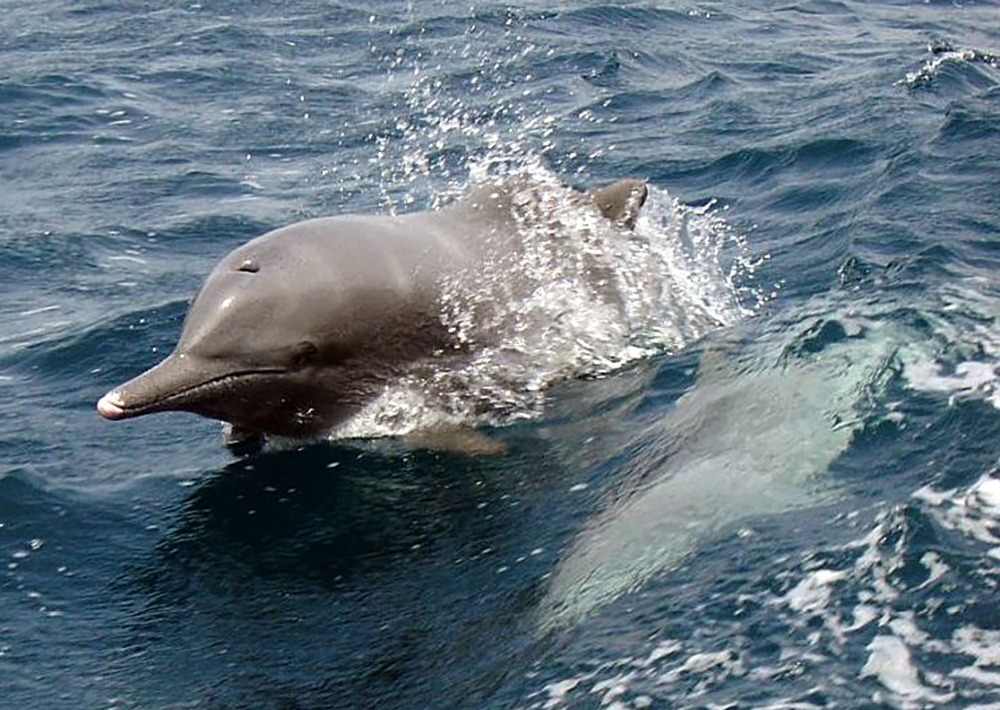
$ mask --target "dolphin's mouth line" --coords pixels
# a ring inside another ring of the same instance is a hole
[[[288,372],[286,368],[260,368],[229,373],[208,379],[161,396],[140,405],[130,405],[122,399],[117,390],[113,390],[105,398],[118,394],[114,406],[118,408],[121,413],[119,418],[126,418],[161,409],[178,401],[184,401],[192,399],[192,395],[204,390],[217,389],[223,387],[229,383],[251,379],[261,376],[281,374]]]

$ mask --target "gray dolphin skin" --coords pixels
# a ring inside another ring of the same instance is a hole
[[[158,365],[107,393],[97,404],[97,411],[107,419],[118,420],[164,411],[186,411],[228,423],[226,441],[231,447],[259,448],[267,434],[296,438],[316,438],[350,418],[408,365],[425,358],[462,353],[442,322],[440,297],[443,284],[456,273],[474,273],[499,257],[520,251],[524,216],[538,211],[524,206],[537,198],[537,187],[521,180],[484,187],[442,209],[395,216],[348,215],[307,220],[269,232],[232,251],[213,269],[189,308],[177,348]],[[631,229],[648,192],[642,180],[623,180],[587,194],[564,188],[564,199],[600,214],[620,229]]]

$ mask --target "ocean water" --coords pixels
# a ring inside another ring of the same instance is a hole
[[[4,3],[0,44],[0,706],[22,708],[647,707],[1000,707],[1000,5],[994,2],[387,3],[63,2]],[[652,192],[634,234],[608,233],[597,250],[566,235],[537,234],[531,296],[504,300],[501,278],[481,285],[483,300],[442,310],[459,329],[492,317],[507,335],[500,349],[395,384],[328,442],[282,442],[254,459],[235,459],[222,447],[217,423],[178,413],[107,423],[93,409],[102,393],[159,361],[176,342],[187,303],[218,258],[250,238],[302,218],[339,213],[398,213],[441,206],[486,181],[509,175],[585,189],[628,176],[646,178]],[[501,456],[416,448],[399,435],[444,417],[477,427],[507,448]],[[598,257],[626,305],[609,310],[580,290],[574,262]]]

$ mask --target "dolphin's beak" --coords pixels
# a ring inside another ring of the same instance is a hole
[[[111,420],[124,419],[167,409],[176,408],[176,400],[178,395],[204,382],[206,378],[203,372],[186,362],[189,358],[175,352],[151,369],[105,394],[97,404],[97,410],[104,417]],[[168,405],[174,403],[174,407]]]
[[[107,419],[112,420],[117,420],[130,416],[126,410],[124,403],[118,390],[112,390],[103,396],[97,403],[97,409],[100,414]]]
[[[124,419],[161,411],[188,410],[191,404],[205,399],[206,395],[225,386],[224,381],[244,373],[234,370],[233,363],[220,360],[210,360],[175,352],[146,372],[108,392],[97,402],[97,410],[104,417],[110,420]]]

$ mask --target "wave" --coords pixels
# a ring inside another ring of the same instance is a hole
[[[918,70],[908,73],[899,83],[910,88],[929,86],[937,81],[942,72],[952,67],[967,68],[974,73],[979,73],[975,65],[982,65],[993,70],[1000,69],[1000,57],[989,52],[973,48],[959,49],[944,40],[937,40],[929,44],[927,49],[931,55]],[[982,79],[995,86],[997,82],[996,76],[991,82],[987,76],[983,75]]]

